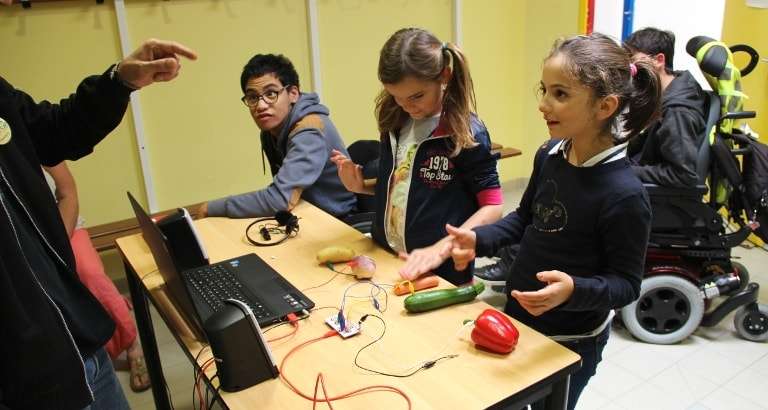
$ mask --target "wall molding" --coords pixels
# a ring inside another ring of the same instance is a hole
[[[153,213],[158,211],[157,199],[154,186],[149,155],[149,148],[146,143],[146,133],[144,125],[139,95],[136,91],[130,94],[130,102],[138,152],[140,160],[145,192],[148,203],[149,212]],[[126,12],[124,0],[115,0],[115,10],[123,58],[130,54],[133,50],[129,36]]]
[[[462,12],[463,8],[462,0],[453,0],[453,8],[452,12],[453,18],[453,42],[460,47],[462,43],[463,39],[463,28],[462,24],[463,20]]]
[[[317,0],[307,0],[306,2],[308,17],[310,40],[310,60],[313,90],[319,97],[322,93],[321,67],[320,52],[320,45],[319,30],[318,15]]]

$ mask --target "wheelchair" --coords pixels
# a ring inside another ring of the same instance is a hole
[[[656,344],[673,344],[684,340],[700,326],[711,328],[736,309],[734,323],[737,333],[744,339],[760,342],[768,340],[768,306],[757,304],[759,284],[750,282],[747,268],[731,258],[731,249],[741,244],[752,233],[768,241],[768,226],[760,226],[758,220],[768,221],[768,197],[763,190],[762,200],[755,201],[746,195],[743,160],[751,155],[750,137],[732,126],[735,120],[756,117],[755,112],[741,111],[741,98],[740,79],[753,69],[759,58],[752,47],[741,45],[730,47],[700,35],[690,40],[685,49],[697,59],[708,81],[717,92],[706,93],[709,105],[707,123],[698,152],[697,171],[700,179],[694,188],[674,188],[645,184],[652,204],[653,219],[644,275],[638,300],[620,310],[620,316],[627,330],[638,340]],[[733,66],[732,52],[746,51],[752,59],[743,70]]]

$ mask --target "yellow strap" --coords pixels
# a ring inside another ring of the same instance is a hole
[[[399,282],[394,286],[399,287],[403,285],[407,285],[411,295],[415,294],[415,288],[413,282],[409,280],[406,280]]]

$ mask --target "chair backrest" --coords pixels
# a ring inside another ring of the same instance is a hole
[[[379,157],[380,153],[380,142],[377,140],[358,140],[349,145],[347,148],[351,160],[355,163],[363,167],[363,173],[365,178],[375,178],[377,169],[371,169],[371,167]]]
[[[351,160],[355,163],[362,166],[363,177],[367,179],[376,178],[378,174],[378,160],[380,153],[380,142],[377,140],[358,140],[349,145],[347,148]],[[375,196],[362,194],[357,194],[357,212],[373,212],[376,208]]]

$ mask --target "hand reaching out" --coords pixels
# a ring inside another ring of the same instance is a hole
[[[451,256],[454,262],[455,269],[459,271],[466,269],[469,263],[475,259],[476,255],[476,233],[470,229],[458,228],[454,227],[450,224],[446,224],[446,229],[452,240]]]
[[[526,311],[535,316],[538,316],[560,305],[569,299],[574,290],[574,285],[573,280],[570,275],[560,271],[543,271],[536,274],[539,281],[546,282],[547,286],[537,291],[527,292],[522,292],[515,290],[511,291],[511,296],[515,298]]]
[[[342,153],[337,150],[333,150],[330,160],[337,166],[338,175],[346,189],[351,192],[358,193],[363,193],[364,189],[364,180],[361,166],[354,163]]]
[[[406,260],[405,265],[398,271],[402,278],[408,280],[413,280],[426,273],[430,272],[441,265],[450,255],[452,244],[450,239],[448,240],[442,240],[429,247],[416,249],[409,253],[403,252],[399,254],[400,258]]]
[[[176,42],[151,39],[144,42],[141,46],[119,63],[118,68],[118,76],[126,83],[134,88],[139,89],[156,82],[169,81],[177,76],[181,67],[180,55],[193,60],[197,59],[197,54],[190,49]]]

